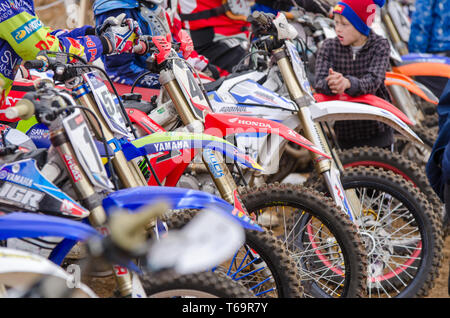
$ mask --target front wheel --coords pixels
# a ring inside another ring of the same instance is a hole
[[[147,274],[142,277],[142,284],[148,298],[236,298],[254,298],[254,296],[249,290],[239,283],[234,281],[223,275],[217,274],[210,272],[199,273],[186,275],[177,275],[172,273],[160,274]]]
[[[414,162],[395,152],[392,152],[385,149],[374,147],[366,147],[355,147],[344,151],[339,149],[337,152],[338,156],[343,165],[344,169],[361,166],[367,167],[371,166],[385,170],[389,170],[409,181],[423,193],[424,193],[428,201],[433,207],[437,214],[443,214],[443,204],[429,183],[426,175],[421,167],[420,167]],[[450,227],[448,220],[444,218],[445,214],[443,216],[444,231],[448,231]],[[444,232],[444,239],[447,234]]]
[[[262,232],[249,230],[245,231],[246,239],[245,244],[235,253],[231,259],[217,266],[213,269],[214,273],[224,274],[233,280],[240,283],[253,292],[255,296],[260,297],[283,298],[300,298],[303,296],[302,289],[299,283],[300,279],[294,263],[280,241],[275,238],[270,232],[266,231]],[[180,212],[176,212],[161,219],[166,222],[170,234],[170,229],[180,229],[190,222],[195,215],[202,212],[195,210],[185,210]]]
[[[427,295],[429,290],[433,287],[441,265],[443,243],[441,222],[438,215],[427,201],[423,193],[421,193],[409,182],[391,172],[373,168],[356,167],[345,169],[341,175],[341,181],[345,190],[354,189],[359,198],[361,205],[359,211],[355,211],[356,222],[359,226],[360,232],[364,234],[367,239],[366,244],[369,254],[369,277],[366,297],[422,297]],[[324,183],[318,181],[315,186],[319,191],[328,192]]]
[[[301,281],[306,297],[351,297],[361,297],[365,289],[367,264],[367,257],[362,241],[357,232],[357,228],[343,212],[330,200],[315,190],[296,185],[274,183],[257,187],[239,189],[241,199],[250,215],[254,215],[259,224],[270,230],[282,240],[286,248],[294,259],[300,272]]]

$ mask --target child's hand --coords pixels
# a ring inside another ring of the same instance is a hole
[[[330,67],[329,71],[329,75],[326,79],[329,87],[333,94],[340,94],[344,93],[345,90],[351,87],[351,82],[340,73],[333,71]]]

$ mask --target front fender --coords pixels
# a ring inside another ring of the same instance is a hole
[[[127,209],[132,213],[143,206],[155,204],[162,201],[167,203],[172,210],[195,209],[204,209],[211,205],[215,206],[237,218],[244,228],[261,231],[262,229],[247,216],[241,213],[236,213],[236,209],[226,201],[214,195],[202,191],[173,187],[146,186],[124,189],[111,193],[108,197],[103,200],[103,206],[108,215],[118,209]]]
[[[437,105],[439,101],[437,97],[428,89],[421,85],[420,85],[409,77],[405,75],[397,73],[387,72],[386,74],[385,85],[388,86],[395,85],[399,85],[406,88],[412,93],[433,104]]]
[[[416,62],[411,62],[399,66],[395,66],[392,68],[394,72],[400,73],[409,76],[435,76],[439,77],[450,78],[450,65],[445,63],[427,62],[420,61]]]
[[[371,120],[380,121],[390,126],[413,142],[417,142],[423,144],[422,140],[410,129],[406,123],[395,116],[390,112],[384,109],[375,107],[367,107],[368,105],[364,104],[340,101],[329,101],[327,102],[323,102],[311,104],[309,108],[314,121],[352,120]]]
[[[354,103],[366,104],[383,109],[391,113],[400,119],[405,123],[410,126],[415,125],[408,117],[408,116],[395,106],[387,101],[383,99],[371,94],[367,94],[354,97],[344,93],[345,94],[332,95],[318,94],[314,94],[314,97],[317,102],[338,101],[336,100]]]
[[[100,235],[95,229],[88,225],[81,222],[60,217],[38,214],[31,213],[13,212],[0,217],[0,240],[5,240],[9,238],[31,237],[48,236],[62,237],[63,238],[78,241],[83,241],[91,237]]]
[[[64,238],[51,252],[49,259],[56,264],[61,264],[67,254],[78,241],[84,241],[93,237],[102,237],[95,229],[88,225],[81,222],[59,217],[39,214],[15,212],[0,217],[0,240],[5,240],[11,238],[35,238],[49,236]]]

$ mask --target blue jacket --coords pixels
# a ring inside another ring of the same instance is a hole
[[[409,51],[419,53],[430,53],[446,51],[450,50],[450,0],[416,0],[415,5],[415,10],[412,16],[411,31],[409,41]]]
[[[130,53],[126,53],[116,55],[102,56],[102,60],[106,71],[113,81],[123,84],[132,85],[139,76],[148,71],[146,67],[146,60],[151,54],[141,56]],[[127,18],[132,18],[138,22],[143,33],[147,35],[153,35],[152,31],[139,12],[139,2],[135,0],[95,0],[93,7],[95,21],[97,26],[101,25],[105,19],[111,16],[117,16],[122,13],[125,13]],[[139,81],[138,86],[160,89],[159,74],[149,74]]]
[[[439,133],[434,145],[433,146],[431,154],[426,166],[426,173],[432,187],[441,199],[444,200],[444,189],[445,183],[450,183],[450,107],[450,82],[449,80],[441,96],[437,109],[439,117]]]
[[[314,13],[321,14],[328,16],[330,9],[330,5],[322,1],[306,0],[295,0],[296,3],[306,11]],[[256,3],[251,7],[251,11],[261,11],[267,13],[271,13],[276,16],[279,11],[267,5],[267,2],[271,1],[259,1],[262,3]],[[292,10],[292,5],[291,7],[288,11]]]

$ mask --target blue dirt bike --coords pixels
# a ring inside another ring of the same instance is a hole
[[[95,263],[105,261],[133,272],[133,297],[142,297],[168,293],[175,295],[174,289],[185,290],[180,296],[201,293],[217,297],[253,297],[250,291],[224,277],[208,272],[200,273],[225,260],[244,242],[245,235],[240,221],[230,217],[220,210],[210,210],[202,213],[190,224],[190,228],[182,232],[171,231],[170,239],[163,239],[156,242],[146,241],[145,228],[153,219],[166,212],[168,205],[163,202],[142,209],[137,213],[114,213],[108,221],[109,235],[105,237],[88,225],[64,218],[37,214],[16,212],[0,217],[0,239],[7,239],[12,237],[40,239],[47,236],[55,236],[64,239],[53,250],[50,256],[50,260],[57,261],[65,256],[64,248],[59,248],[69,241],[86,242],[88,254],[79,265],[72,264],[68,266],[69,274],[47,259],[33,253],[9,248],[0,247],[0,284],[7,288],[3,290],[8,297],[96,297],[95,293],[81,282],[81,275],[85,277],[90,275]],[[137,257],[144,260],[143,271],[130,260]],[[208,237],[208,241],[197,240],[199,235]],[[200,258],[195,256],[203,252],[210,252]],[[237,240],[227,240],[231,234]],[[222,248],[216,248],[219,242]],[[193,282],[197,283],[189,286]]]

